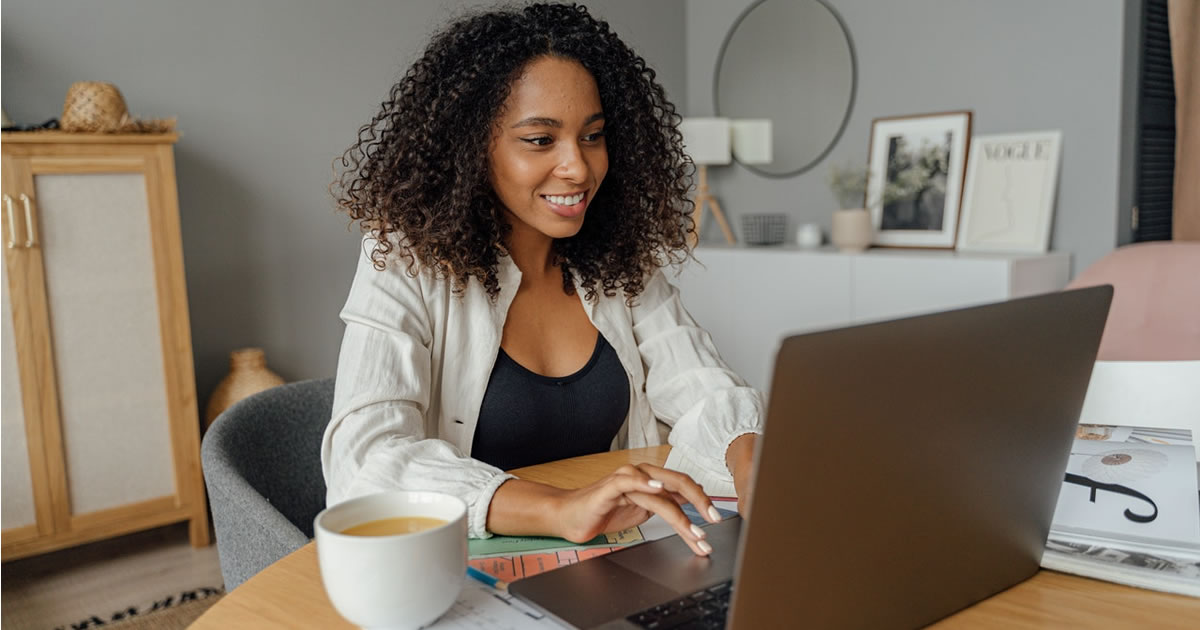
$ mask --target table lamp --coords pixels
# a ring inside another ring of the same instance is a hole
[[[704,205],[709,205],[728,243],[733,244],[736,240],[718,201],[707,186],[707,164],[722,165],[729,164],[734,156],[742,164],[768,164],[773,160],[771,120],[767,119],[684,118],[680,126],[685,150],[698,167],[698,187],[693,214],[695,226],[695,238],[698,242],[701,231]]]
[[[695,225],[694,239],[698,242],[701,231],[705,203],[711,205],[711,209],[728,243],[735,244],[736,240],[720,207],[719,203],[709,190],[707,182],[707,166],[711,164],[721,165],[730,163],[732,159],[731,146],[731,125],[729,118],[684,118],[679,126],[683,137],[684,150],[698,167],[698,186],[692,218]]]
[[[773,160],[772,129],[771,119],[736,119],[731,121],[732,151],[734,157],[740,164],[770,164]]]

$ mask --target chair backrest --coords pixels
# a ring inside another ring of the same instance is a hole
[[[1128,245],[1111,252],[1087,268],[1068,284],[1069,289],[1110,283],[1114,288],[1114,296],[1098,356],[1100,360],[1123,361],[1200,360],[1200,243],[1171,241]]]
[[[333,378],[292,383],[267,390],[238,402],[218,416],[205,435],[202,446],[202,462],[209,493],[222,568],[228,590],[313,537],[313,519],[325,506],[326,490],[320,460],[322,436],[330,418],[333,398]]]

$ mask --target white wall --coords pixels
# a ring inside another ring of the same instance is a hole
[[[846,130],[828,157],[808,173],[782,180],[761,177],[738,165],[710,169],[710,183],[736,227],[740,213],[786,212],[793,223],[820,222],[828,234],[830,215],[836,202],[825,184],[830,164],[852,160],[866,163],[872,119],[886,116],[965,109],[974,111],[974,133],[995,133],[1048,129],[1064,130],[1063,160],[1051,249],[1072,252],[1076,272],[1115,247],[1118,238],[1119,174],[1122,122],[1122,75],[1125,4],[1122,0],[920,0],[828,0],[845,22],[855,49],[859,73],[856,99]],[[689,116],[713,114],[712,80],[721,44],[732,23],[754,0],[687,0],[687,103]],[[711,221],[706,226],[706,239],[721,239]]]

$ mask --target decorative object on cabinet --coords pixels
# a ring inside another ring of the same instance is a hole
[[[777,121],[772,133],[774,159],[764,163],[741,162],[758,175],[782,178],[801,174],[820,163],[840,138],[848,122],[854,103],[857,73],[854,48],[845,24],[835,10],[825,0],[761,0],[752,3],[735,21],[721,46],[714,75],[713,90],[714,111],[717,115],[737,119],[753,118]]]
[[[89,134],[48,131],[2,134],[4,247],[3,384],[3,561],[186,520],[193,546],[211,543],[199,458],[199,431],[173,156],[176,134]]]
[[[858,205],[864,202],[868,178],[866,169],[855,164],[849,163],[843,166],[835,164],[831,167],[828,183],[839,204],[839,209],[834,212],[832,219],[831,242],[840,250],[846,252],[860,252],[868,248],[873,240],[873,231],[870,213]]]
[[[116,86],[110,83],[100,82],[76,82],[69,87],[64,102],[60,123],[62,130],[70,132],[103,133],[169,133],[174,131],[175,123],[174,119],[139,120],[129,116],[124,98]]]
[[[833,214],[832,220],[831,241],[840,251],[852,253],[865,251],[872,243],[874,233],[870,214],[866,208],[849,208],[836,210]]]
[[[885,246],[938,248],[954,248],[972,118],[970,111],[942,113],[880,118],[873,121],[870,148],[867,203],[875,230],[874,244]]]
[[[815,223],[807,223],[799,226],[796,233],[796,244],[803,249],[813,249],[819,247],[823,241],[823,237],[821,229],[819,225]]]
[[[220,413],[235,403],[251,395],[285,383],[284,379],[267,367],[264,350],[256,347],[237,349],[230,354],[230,372],[220,381],[209,399],[205,412],[204,427],[208,428]]]
[[[1019,253],[1043,253],[1048,251],[1060,162],[1062,134],[1060,130],[978,136],[972,139],[962,206],[962,217],[958,239],[958,249],[976,251],[1001,251]]]
[[[785,239],[787,217],[783,214],[748,214],[742,216],[742,226],[743,238],[747,244],[765,246],[782,244]]]
[[[717,200],[708,187],[707,166],[711,164],[721,165],[731,163],[731,141],[730,120],[723,118],[683,118],[679,128],[682,135],[685,151],[697,166],[698,183],[693,218],[695,229],[694,238],[698,241],[702,232],[704,206],[708,204],[728,243],[735,243],[736,239]]]

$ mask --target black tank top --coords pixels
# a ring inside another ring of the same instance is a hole
[[[629,381],[615,351],[602,335],[598,335],[596,346],[587,364],[574,374],[561,377],[549,377],[534,373],[517,363],[501,348],[482,401],[470,456],[505,470],[538,464],[570,457],[607,451],[626,418],[629,408]]]

